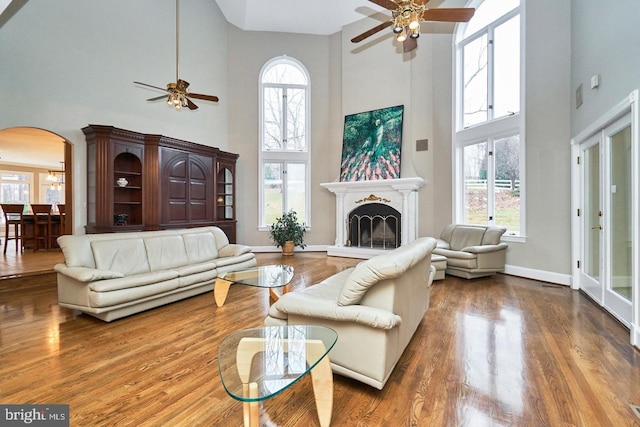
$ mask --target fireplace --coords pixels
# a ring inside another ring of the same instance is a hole
[[[322,183],[322,186],[336,195],[336,236],[335,245],[327,248],[327,255],[360,258],[368,258],[417,239],[418,227],[418,190],[425,183],[421,177],[384,180]]]
[[[348,239],[345,246],[365,247],[370,248],[391,249],[399,247],[401,243],[401,213],[392,207],[381,203],[369,203],[357,207],[348,214]]]

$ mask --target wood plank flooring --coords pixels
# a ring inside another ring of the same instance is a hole
[[[640,353],[629,344],[629,332],[579,292],[509,275],[471,281],[449,277],[432,285],[430,309],[382,392],[335,374],[332,426],[640,426],[628,404],[640,405]],[[71,426],[242,426],[242,405],[227,395],[218,378],[217,351],[219,343],[230,331],[261,325],[268,309],[268,293],[262,289],[233,285],[224,307],[216,308],[212,292],[108,323],[58,307],[53,274],[20,279],[16,286],[0,286],[0,403],[70,403]],[[305,378],[285,392],[261,404],[261,426],[318,426],[310,378]],[[296,268],[292,289],[306,287],[359,261],[303,252],[287,258],[277,254],[258,254],[259,264],[286,263]],[[373,349],[363,349],[362,358]]]

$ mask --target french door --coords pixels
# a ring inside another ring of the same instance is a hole
[[[632,180],[632,146],[631,115],[627,114],[601,130],[580,144],[579,149],[582,168],[580,174],[580,217],[579,226],[582,243],[580,257],[581,264],[578,275],[579,287],[629,328],[633,319],[633,240],[632,191],[634,187]]]

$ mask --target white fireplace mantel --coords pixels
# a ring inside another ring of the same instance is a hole
[[[368,258],[385,250],[368,248],[350,247],[345,245],[349,213],[360,204],[368,202],[384,203],[401,212],[401,241],[403,245],[409,243],[417,238],[418,226],[418,191],[425,183],[424,179],[417,177],[386,180],[320,183],[320,185],[336,195],[336,235],[335,246],[330,246],[327,251],[327,255],[361,258]]]

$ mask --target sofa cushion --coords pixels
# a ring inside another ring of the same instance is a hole
[[[184,244],[189,262],[189,264],[194,264],[212,260],[218,257],[218,251],[215,238],[213,234],[208,232],[204,233],[183,234]]]
[[[409,244],[396,249],[389,253],[376,256],[357,265],[349,276],[345,281],[343,285],[337,302],[339,306],[345,306],[359,303],[364,295],[370,287],[382,280],[397,277],[413,266],[418,262],[422,262],[428,253],[432,250],[435,245],[435,240],[430,238],[420,238]]]
[[[125,239],[115,240],[99,240],[90,242],[96,264],[97,269],[115,271],[121,273],[126,276],[149,272],[150,268],[147,258],[146,249],[142,238]]]
[[[170,235],[168,236],[161,236],[144,238],[144,242],[151,271],[157,271],[175,268],[187,265],[189,262],[186,251],[184,242],[182,237],[178,235]]]
[[[486,229],[485,227],[461,226],[457,226],[453,232],[450,243],[450,248],[453,250],[460,250],[463,248],[470,246],[476,246],[482,244],[483,239]]]
[[[482,245],[495,245],[499,244],[502,236],[506,231],[506,227],[491,226],[486,228],[487,229],[483,237]]]

